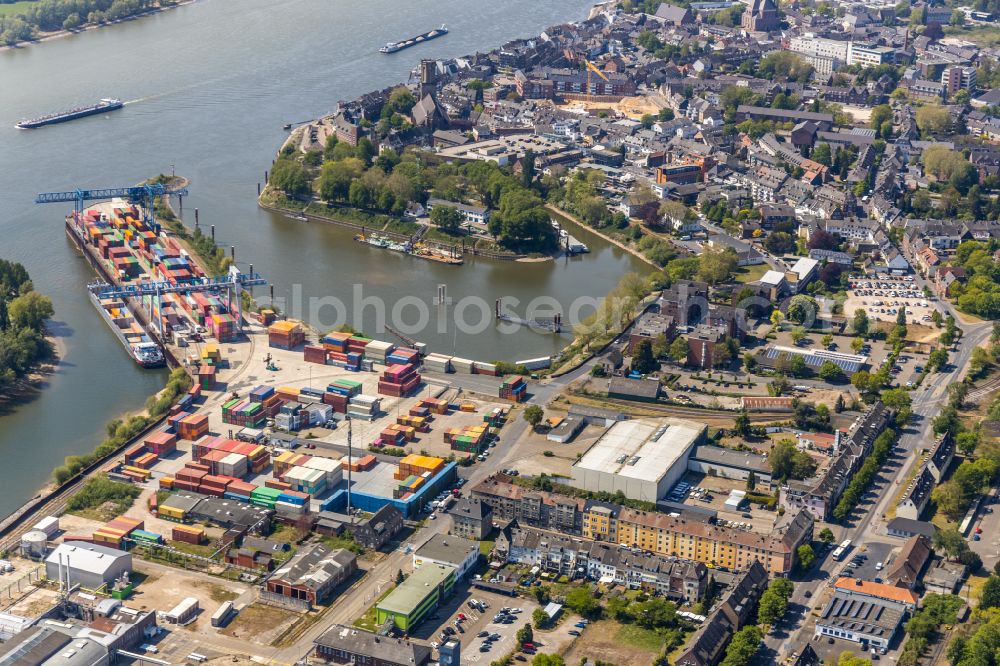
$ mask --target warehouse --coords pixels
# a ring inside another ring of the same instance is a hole
[[[400,631],[410,632],[438,607],[439,603],[450,595],[455,584],[457,570],[453,567],[428,563],[418,568],[385,598],[376,605],[378,625],[391,620]]]
[[[60,544],[45,560],[47,578],[54,581],[69,579],[70,586],[78,585],[90,590],[95,590],[105,585],[110,585],[124,573],[132,573],[132,556],[127,552],[99,545],[75,541]]]
[[[771,485],[771,470],[766,457],[759,454],[746,451],[738,451],[721,447],[708,445],[699,445],[693,450],[688,463],[688,470],[722,478],[746,481],[752,473],[757,484],[762,487]]]
[[[703,440],[706,428],[703,423],[673,418],[629,420],[613,424],[573,467],[571,485],[592,492],[623,492],[627,498],[654,502],[667,494],[668,490],[682,477],[687,470],[689,456],[694,446]]]
[[[315,545],[312,549],[299,554],[283,567],[275,571],[272,577],[267,581],[266,590],[270,593],[307,602],[311,604],[324,603],[336,587],[352,576],[357,570],[357,557],[346,549],[331,550],[321,545]]]

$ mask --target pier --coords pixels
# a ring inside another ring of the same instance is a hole
[[[495,318],[499,321],[508,322],[551,333],[560,333],[562,330],[562,314],[556,314],[552,319],[525,319],[516,315],[509,314],[502,312],[502,299],[497,299],[495,303]]]

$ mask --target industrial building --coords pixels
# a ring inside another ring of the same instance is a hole
[[[456,569],[450,566],[428,563],[418,568],[385,598],[376,605],[377,621],[379,625],[391,620],[396,628],[405,632],[409,632],[423,621],[428,615],[433,613],[441,601],[450,595],[454,587],[456,579]]]
[[[357,557],[346,549],[331,550],[321,545],[316,545],[311,549],[298,554],[286,565],[276,570],[266,585],[267,592],[276,595],[312,604],[323,603],[336,587],[345,581],[357,571]]]
[[[450,566],[456,569],[456,578],[461,579],[469,573],[479,560],[479,543],[465,538],[440,534],[436,534],[413,553],[413,564],[415,569],[427,563]]]
[[[432,650],[429,646],[416,643],[407,639],[386,637],[355,628],[342,625],[334,625],[314,641],[316,657],[331,663],[342,664],[377,664],[381,666],[423,666],[430,661]]]
[[[95,544],[74,541],[59,545],[45,560],[46,577],[52,581],[68,580],[70,587],[77,585],[90,590],[95,590],[105,585],[111,586],[123,573],[132,573],[132,556],[127,552]]]
[[[689,455],[694,446],[703,440],[707,428],[703,423],[673,418],[639,419],[614,423],[573,466],[571,485],[592,492],[622,492],[629,498],[653,502],[665,496],[669,490],[686,472]]]

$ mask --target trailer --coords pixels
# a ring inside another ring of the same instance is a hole
[[[224,627],[236,610],[232,601],[226,601],[218,608],[211,618],[211,626],[216,627]]]

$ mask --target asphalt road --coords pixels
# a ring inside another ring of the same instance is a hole
[[[991,336],[992,322],[960,326],[964,333],[953,351],[946,371],[929,376],[920,388],[911,393],[914,418],[901,437],[892,461],[886,465],[876,482],[875,503],[862,504],[854,513],[844,529],[834,529],[838,542],[848,537],[859,549],[870,543],[878,555],[884,551],[883,544],[896,541],[886,535],[887,513],[898,489],[897,480],[905,479],[913,467],[919,463],[921,457],[913,453],[933,438],[932,421],[948,398],[947,388],[965,377],[972,352]],[[846,569],[850,556],[838,563],[828,556],[803,579],[796,577],[796,586],[790,602],[790,611],[783,622],[764,638],[764,645],[755,658],[757,664],[774,664],[793,652],[799,653],[812,636],[803,629],[812,628],[808,621],[810,608],[823,606],[833,583]],[[960,321],[950,303],[940,302],[941,306]],[[856,644],[840,641],[837,649],[857,648]],[[874,560],[869,556],[868,566],[874,567]]]

